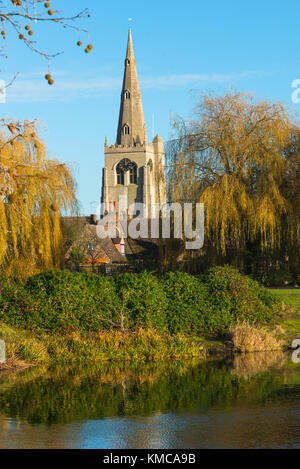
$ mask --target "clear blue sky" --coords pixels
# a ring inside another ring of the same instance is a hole
[[[155,129],[166,141],[170,136],[170,116],[176,113],[188,118],[195,102],[195,95],[192,91],[214,90],[220,93],[231,86],[246,91],[253,92],[259,97],[277,100],[287,103],[299,112],[300,106],[291,102],[291,82],[300,77],[300,39],[299,30],[300,0],[255,0],[242,2],[238,0],[151,0],[113,0],[109,1],[95,0],[53,0],[53,6],[71,13],[88,6],[92,15],[91,20],[83,22],[83,26],[88,26],[94,48],[89,56],[76,46],[78,34],[50,25],[43,31],[37,27],[35,35],[41,48],[51,51],[65,50],[65,54],[55,59],[51,68],[57,85],[49,87],[43,78],[47,68],[47,61],[24,48],[18,39],[13,39],[13,31],[8,31],[9,46],[8,50],[9,60],[1,59],[1,78],[7,79],[15,72],[21,72],[16,82],[8,91],[6,104],[0,104],[1,116],[19,119],[39,119],[42,136],[46,142],[50,156],[73,164],[78,187],[78,197],[82,205],[82,212],[88,214],[95,210],[94,201],[99,201],[101,186],[101,170],[104,161],[103,148],[106,134],[110,145],[115,142],[128,27],[130,17],[136,59],[141,86],[148,136],[152,136],[152,117],[155,113]]]

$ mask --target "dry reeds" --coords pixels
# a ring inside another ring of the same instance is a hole
[[[271,351],[278,350],[282,349],[283,341],[277,339],[269,332],[261,328],[256,327],[245,322],[244,322],[230,328],[229,333],[229,337],[233,345],[235,351],[241,352],[243,353],[248,352],[267,351]]]

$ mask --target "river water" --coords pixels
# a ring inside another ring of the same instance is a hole
[[[126,365],[103,365],[47,368],[31,368],[18,373],[0,375],[0,448],[152,448],[184,449],[205,448],[300,448],[300,366],[292,364],[291,357],[281,354],[259,354],[240,355],[224,361],[145,364],[132,366]]]

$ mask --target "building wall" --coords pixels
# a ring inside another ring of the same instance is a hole
[[[118,207],[119,196],[123,195],[127,195],[128,205],[136,203],[144,203],[148,208],[148,214],[150,214],[150,207],[152,203],[164,203],[166,199],[165,190],[165,177],[163,141],[157,136],[153,144],[136,145],[135,147],[131,147],[116,145],[109,147],[105,146],[105,167],[103,173],[103,179],[102,202],[113,205],[116,201]],[[125,172],[125,178],[124,185],[117,184],[117,178],[116,167],[120,161],[126,158],[137,164],[137,184],[130,184],[130,171]]]

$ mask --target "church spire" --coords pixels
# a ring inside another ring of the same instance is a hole
[[[147,143],[147,137],[141,95],[136,68],[136,61],[134,55],[132,42],[131,31],[129,28],[127,50],[125,62],[125,67],[121,97],[121,102],[117,138],[117,144],[121,145],[132,146]]]
[[[126,58],[131,59],[129,58],[134,58],[134,53],[133,49],[132,40],[131,30],[129,27],[128,38],[127,51]]]

